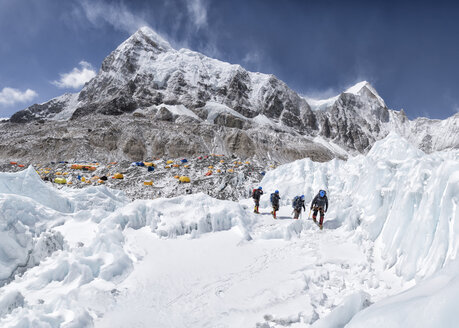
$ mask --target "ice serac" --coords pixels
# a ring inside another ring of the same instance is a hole
[[[278,189],[283,196],[283,201],[285,205],[296,195],[300,193],[304,194],[308,203],[312,200],[317,190],[325,188],[328,192],[330,207],[328,216],[335,219],[325,223],[325,227],[332,228],[343,226],[353,229],[360,227],[375,244],[385,267],[394,271],[408,281],[412,279],[422,279],[441,269],[458,255],[459,235],[458,225],[459,213],[457,206],[459,191],[459,150],[425,154],[399,135],[392,133],[383,140],[377,141],[367,156],[357,156],[346,161],[334,160],[328,163],[319,164],[306,159],[287,164],[267,173],[261,183],[268,190]],[[279,184],[280,181],[293,181],[288,184]],[[268,206],[267,200],[262,205]]]
[[[459,147],[459,114],[443,121],[424,119],[411,121],[401,112],[389,109],[375,89],[366,81],[360,82],[335,97],[322,101],[311,101],[313,111],[307,100],[274,75],[250,72],[240,66],[227,63],[188,49],[175,49],[165,40],[150,28],[142,27],[105,58],[97,75],[77,94],[65,95],[15,113],[9,123],[23,123],[46,119],[56,121],[69,120],[68,125],[78,126],[80,122],[101,121],[100,117],[106,116],[114,125],[122,125],[134,117],[143,119],[142,127],[137,123],[136,135],[118,135],[109,146],[97,144],[102,159],[112,155],[113,148],[126,149],[128,141],[132,140],[141,151],[134,154],[119,152],[116,156],[133,160],[141,160],[142,156],[167,155],[166,150],[177,144],[162,144],[158,153],[147,146],[162,139],[162,133],[169,130],[172,135],[166,139],[189,139],[177,127],[188,126],[200,140],[207,139],[217,129],[230,138],[217,146],[229,155],[237,148],[245,158],[267,153],[264,147],[276,134],[278,142],[270,147],[269,157],[284,162],[308,156],[318,161],[324,161],[347,154],[366,153],[376,141],[384,138],[392,130],[407,138],[418,147],[427,152],[444,149]],[[40,150],[35,147],[22,148],[32,141],[26,140],[10,146],[11,141],[7,134],[4,142],[6,151],[19,156]],[[77,158],[81,150],[81,142],[71,146],[72,137],[53,147],[69,158]],[[60,123],[46,121],[45,128],[37,133],[45,143],[57,136],[44,133]],[[102,130],[111,129],[101,122],[96,129],[87,130],[86,126],[80,132],[90,137]],[[215,145],[207,143],[202,147],[189,140],[185,145],[190,149],[215,149]],[[4,128],[14,130],[11,134],[23,128],[3,123]],[[314,142],[320,137],[321,143]],[[149,139],[145,134],[153,134]]]

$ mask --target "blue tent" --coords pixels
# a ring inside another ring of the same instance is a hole
[[[147,169],[150,173],[150,171],[154,171],[154,167],[153,166],[149,166],[148,168],[147,166]]]
[[[184,159],[181,160],[181,163],[187,163],[188,161],[188,160],[184,158]]]

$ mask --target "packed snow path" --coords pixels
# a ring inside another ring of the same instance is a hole
[[[348,304],[344,318],[342,314],[337,320],[346,323],[354,313],[374,301],[391,294],[401,287],[399,279],[392,276],[392,284],[388,284],[388,279],[377,273],[373,265],[370,245],[366,248],[356,244],[342,231],[326,230],[320,231],[316,225],[304,215],[302,220],[292,220],[290,207],[282,207],[277,220],[272,219],[269,208],[263,208],[260,215],[252,214],[249,206],[247,216],[254,215],[256,220],[249,235],[254,239],[241,241],[242,234],[239,227],[193,239],[182,237],[175,240],[155,238],[148,229],[130,230],[127,236],[125,248],[135,258],[134,273],[117,287],[117,304],[109,309],[103,308],[94,311],[106,314],[95,325],[101,327],[253,327],[257,324],[268,327],[301,326],[313,323],[327,315],[347,298],[357,298],[359,304]]]

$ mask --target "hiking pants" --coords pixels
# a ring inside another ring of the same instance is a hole
[[[301,212],[301,208],[297,209],[295,207],[294,212],[294,219],[298,219]]]
[[[319,206],[320,207],[316,206],[313,209],[313,220],[316,220],[318,210],[320,213],[320,220],[319,224],[322,225],[323,225],[324,217],[324,211],[323,207]]]
[[[259,199],[255,199],[254,197],[255,207],[255,211],[257,211],[258,213],[259,209],[259,204],[260,200]]]

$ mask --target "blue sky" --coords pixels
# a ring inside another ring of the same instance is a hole
[[[177,48],[186,47],[224,61],[241,65],[249,70],[275,74],[292,88],[301,94],[317,98],[325,98],[336,95],[357,82],[367,80],[374,86],[390,108],[404,110],[411,119],[420,116],[435,118],[445,118],[459,112],[459,5],[454,2],[390,1],[302,1],[238,0],[226,1],[192,0],[143,1],[57,0],[0,0],[0,117],[6,117],[34,103],[40,103],[67,92],[77,92],[98,70],[104,58],[141,25],[149,25]]]

